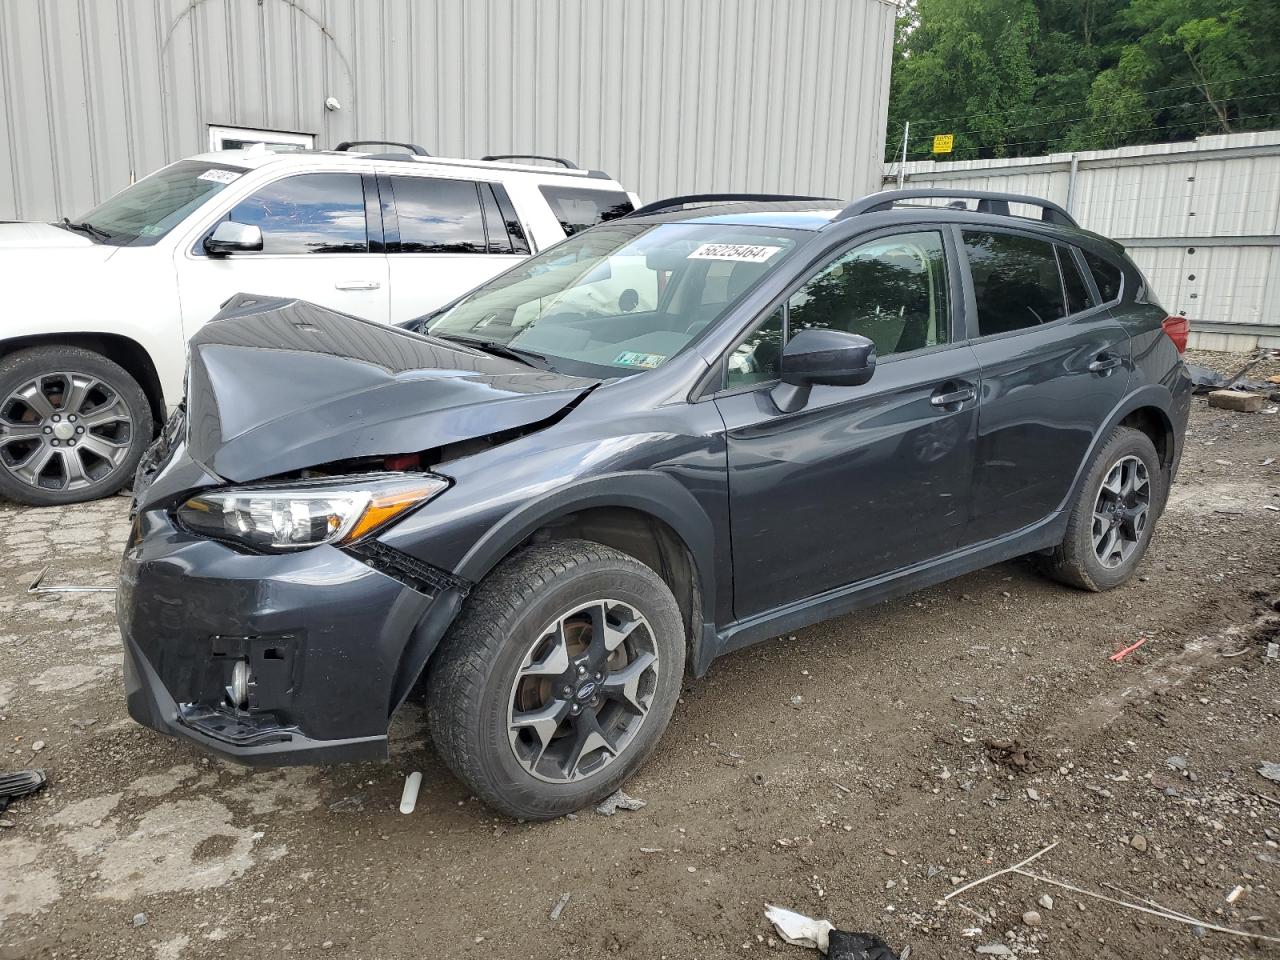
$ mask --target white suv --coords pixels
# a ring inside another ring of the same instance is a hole
[[[55,223],[0,223],[0,273],[11,278],[0,328],[0,494],[24,503],[46,505],[93,499],[116,491],[128,482],[158,423],[182,397],[186,340],[237,292],[295,297],[379,322],[399,323],[436,309],[524,258],[584,228],[631,211],[639,200],[602,172],[581,170],[559,158],[503,156],[478,161],[429,157],[420,146],[399,143],[410,153],[354,153],[343,143],[335,151],[275,153],[258,148],[204,154],[171,164],[122,191],[80,218]],[[554,160],[561,168],[507,161]]]

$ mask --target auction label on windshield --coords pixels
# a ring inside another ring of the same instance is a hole
[[[239,178],[241,174],[235,171],[222,169],[209,169],[202,173],[197,178],[198,180],[215,182],[224,184],[228,184],[233,182]]]
[[[778,246],[745,244],[708,243],[700,245],[686,259],[699,259],[764,263],[783,248]]]

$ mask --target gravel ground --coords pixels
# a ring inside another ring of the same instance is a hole
[[[817,955],[778,943],[762,915],[766,901],[879,935],[918,959],[996,955],[1083,958],[1280,956],[1280,946],[1165,921],[1028,877],[1006,874],[941,904],[944,894],[1058,843],[1028,870],[1100,895],[1154,901],[1209,923],[1280,937],[1280,786],[1256,772],[1265,761],[1280,761],[1280,663],[1265,662],[1266,642],[1280,639],[1280,416],[1213,411],[1197,401],[1181,476],[1138,579],[1109,594],[1084,594],[1041,580],[1025,561],[1010,563],[732,655],[687,689],[656,756],[626,787],[646,808],[533,825],[496,818],[446,775],[426,744],[417,710],[399,717],[389,764],[247,772],[132,724],[124,710],[111,594],[28,596],[24,587],[46,562],[52,583],[111,583],[127,522],[125,499],[43,511],[0,504],[0,544],[8,561],[0,578],[0,769],[47,768],[49,788],[9,808],[0,831],[0,958],[240,958],[249,957],[702,958]],[[426,774],[417,812],[396,811],[404,774],[417,768]],[[1141,640],[1145,644],[1116,663],[1108,656]]]

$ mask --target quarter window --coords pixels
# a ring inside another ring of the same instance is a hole
[[[758,327],[729,354],[726,370],[726,386],[730,388],[774,381],[780,378],[780,360],[784,339],[784,307],[779,307],[762,325]]]
[[[1086,310],[1096,305],[1093,297],[1086,284],[1075,259],[1069,249],[1061,246],[1056,248],[1067,300],[1068,312],[1072,314]]]
[[[399,228],[399,253],[486,253],[488,248],[479,193],[475,181],[393,176],[390,180],[394,197]]]
[[[963,231],[965,248],[971,270],[977,309],[980,337],[1027,328],[1054,321],[1066,315],[1063,287],[1053,243],[1029,237],[981,231]]]
[[[364,253],[369,251],[361,175],[340,173],[314,173],[289,177],[266,186],[235,206],[228,215],[231,221],[259,226],[263,235],[262,254],[278,255]]]
[[[1084,257],[1100,293],[1103,302],[1108,303],[1119,298],[1122,284],[1122,272],[1117,266],[1103,258],[1086,251]]]
[[[598,190],[551,186],[541,186],[540,190],[567,236],[571,236],[602,222],[625,216],[633,211],[634,207],[626,193],[614,190]]]
[[[875,342],[877,355],[882,357],[946,343],[949,338],[948,289],[943,241],[940,233],[929,231],[880,238],[850,249],[812,278],[788,300],[788,336],[807,328],[835,329],[864,336]]]

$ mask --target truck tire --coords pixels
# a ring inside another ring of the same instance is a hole
[[[1095,457],[1071,511],[1064,539],[1049,555],[1039,558],[1039,565],[1046,574],[1059,581],[1089,591],[1105,591],[1120,585],[1132,577],[1150,542],[1156,520],[1166,499],[1165,475],[1152,440],[1140,430],[1118,426]]]
[[[535,821],[556,818],[607,797],[646,759],[666,727],[679,695],[685,660],[685,634],[680,610],[670,590],[654,571],[627,554],[588,540],[563,540],[529,547],[503,562],[475,589],[432,661],[427,680],[427,716],[433,738],[443,762],[486,804],[512,817]]]
[[[16,351],[0,360],[0,496],[32,506],[49,506],[87,501],[111,495],[131,481],[141,455],[151,441],[154,426],[150,405],[138,383],[122,367],[96,352],[73,346],[39,346]]]

